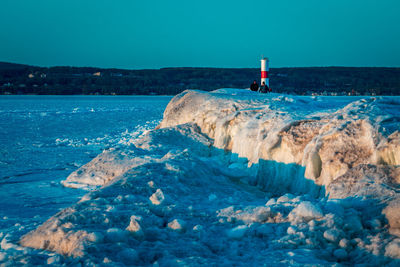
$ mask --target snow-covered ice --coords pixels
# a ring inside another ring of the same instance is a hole
[[[2,258],[10,263],[38,264],[39,259],[31,256],[33,249],[44,249],[58,254],[43,255],[43,261],[52,264],[82,264],[159,265],[163,266],[211,264],[215,265],[322,266],[363,264],[368,265],[400,265],[400,251],[399,233],[400,225],[400,199],[399,194],[400,168],[400,102],[398,98],[380,97],[372,98],[304,97],[269,94],[264,95],[245,90],[221,89],[210,93],[188,90],[174,97],[165,110],[163,120],[157,128],[116,147],[107,150],[74,172],[62,183],[66,186],[90,189],[78,203],[57,213],[42,225],[21,238],[19,245],[9,243],[6,235],[1,237]]]

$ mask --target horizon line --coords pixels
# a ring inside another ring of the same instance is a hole
[[[125,70],[152,70],[173,69],[188,68],[199,69],[259,69],[259,67],[210,67],[200,66],[202,67],[196,66],[171,66],[155,68],[133,68],[111,67],[106,67],[90,66],[86,65],[82,66],[76,65],[54,65],[48,66],[34,65],[22,63],[18,63],[9,61],[0,61],[0,63],[19,65],[30,67],[47,68],[67,67],[78,68],[90,68],[110,70],[114,69]],[[318,66],[294,66],[274,67],[270,67],[270,69],[296,68],[391,68],[396,69],[400,68],[400,66],[354,66],[332,65],[322,65]]]

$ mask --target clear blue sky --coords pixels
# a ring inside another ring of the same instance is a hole
[[[0,0],[0,61],[6,61],[44,66],[64,65],[108,67],[135,69],[181,66],[218,67],[258,67],[261,54],[270,57],[272,67],[297,66],[400,66],[400,0],[262,0],[258,1],[178,0],[107,0]]]

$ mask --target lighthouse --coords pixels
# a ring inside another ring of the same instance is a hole
[[[264,81],[269,88],[269,80],[268,76],[269,68],[269,59],[267,58],[262,58],[261,61],[261,86]]]

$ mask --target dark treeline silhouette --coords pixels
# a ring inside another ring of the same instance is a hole
[[[159,95],[174,95],[186,89],[214,90],[220,88],[248,88],[254,79],[260,80],[260,69],[256,68],[170,68],[138,70],[114,69],[107,69],[88,67],[40,67],[0,62],[0,94],[36,94],[59,95],[89,94],[144,95],[154,94]],[[400,95],[400,68],[344,67],[298,67],[294,68],[272,68],[269,73],[270,81],[270,86],[274,92],[304,95],[316,94],[343,95],[353,94],[370,95]]]

